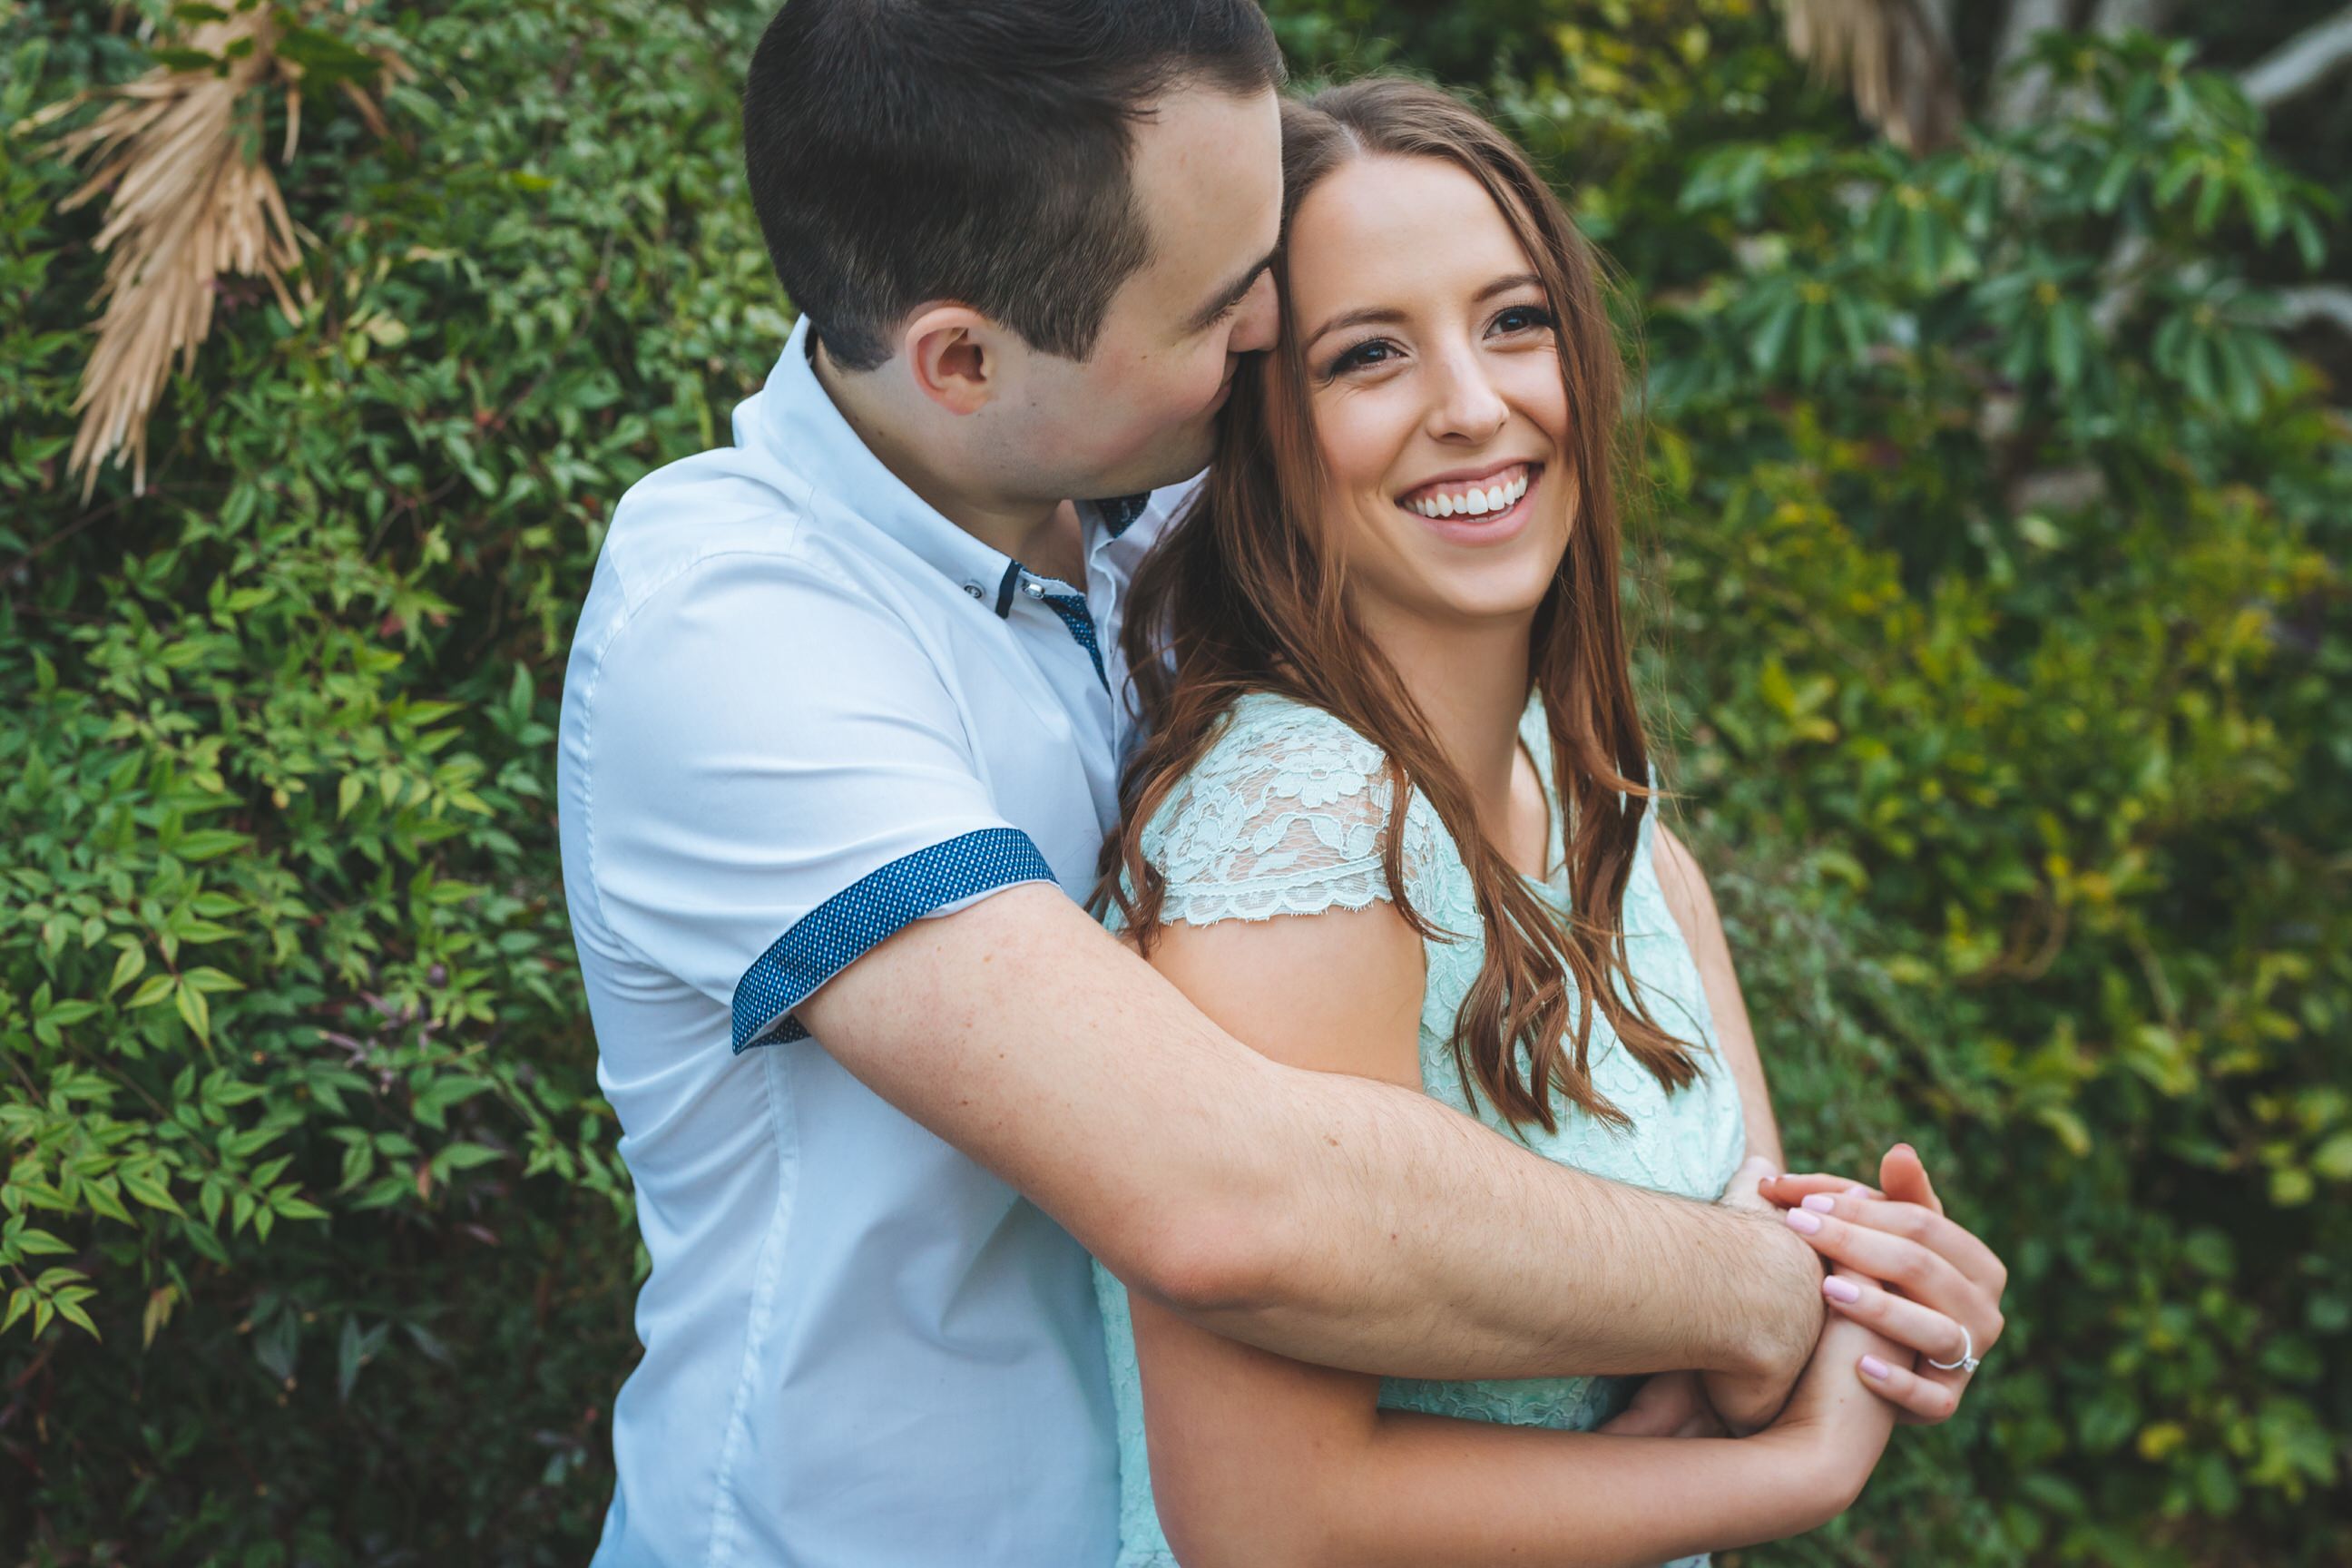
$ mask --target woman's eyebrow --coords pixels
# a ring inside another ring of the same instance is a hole
[[[1541,279],[1530,271],[1499,278],[1483,287],[1474,298],[1474,302],[1481,303],[1498,295],[1528,286],[1541,287]]]
[[[1326,321],[1306,339],[1304,346],[1309,348],[1328,333],[1347,327],[1370,324],[1391,324],[1406,320],[1406,312],[1392,307],[1365,307],[1341,313]],[[1483,303],[1495,297],[1524,288],[1542,286],[1540,278],[1529,271],[1500,277],[1482,287],[1473,298],[1473,303]]]
[[[1309,348],[1322,338],[1331,332],[1347,327],[1368,324],[1389,324],[1405,321],[1406,312],[1392,307],[1366,307],[1344,312],[1327,321],[1306,339],[1304,347]]]

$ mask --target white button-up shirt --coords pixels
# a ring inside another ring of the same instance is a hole
[[[563,693],[559,782],[564,882],[600,1055],[599,1083],[618,1113],[652,1269],[635,1308],[645,1356],[619,1394],[613,1430],[619,1479],[596,1563],[820,1568],[1055,1568],[1108,1563],[1116,1552],[1117,1454],[1087,1255],[1044,1213],[853,1079],[792,1014],[825,980],[910,921],[951,912],[1011,884],[1052,881],[1082,897],[1114,814],[1126,709],[1115,614],[1134,564],[1184,491],[1087,508],[1085,591],[1037,576],[947,521],[889,473],[856,437],[812,372],[802,323],[764,389],[735,411],[733,446],[667,465],[632,489],[616,510],[576,632]]]

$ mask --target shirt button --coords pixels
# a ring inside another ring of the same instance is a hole
[[[1032,580],[1023,582],[1022,590],[1024,595],[1034,600],[1042,600],[1045,594],[1045,589],[1043,584]]]
[[[963,593],[975,600],[979,600],[984,597],[984,591],[979,584],[972,583],[967,583],[961,585]]]

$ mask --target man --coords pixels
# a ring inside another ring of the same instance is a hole
[[[1819,1259],[1791,1230],[1758,1215],[1669,1200],[1552,1167],[1419,1095],[1275,1066],[1215,1027],[1081,911],[1127,740],[1117,610],[1135,563],[1208,456],[1211,422],[1240,357],[1272,343],[1280,193],[1275,42],[1250,0],[791,0],[755,52],[744,101],[749,183],[780,278],[803,315],[766,388],[736,411],[734,445],[660,469],[619,506],[576,635],[564,700],[560,770],[564,875],[609,1097],[621,1116],[652,1271],[637,1303],[645,1355],[614,1411],[618,1485],[598,1563],[1034,1568],[1108,1563],[1115,1545],[1115,1453],[1087,1249],[1141,1289],[1223,1333],[1315,1362],[1431,1378],[1705,1369],[1748,1419],[1766,1418],[1810,1352],[1821,1314]]]

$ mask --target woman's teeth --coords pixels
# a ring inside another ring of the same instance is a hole
[[[1525,494],[1530,481],[1530,471],[1522,466],[1507,480],[1484,488],[1458,487],[1418,495],[1402,502],[1406,508],[1427,518],[1437,519],[1462,515],[1479,516],[1506,510]]]

